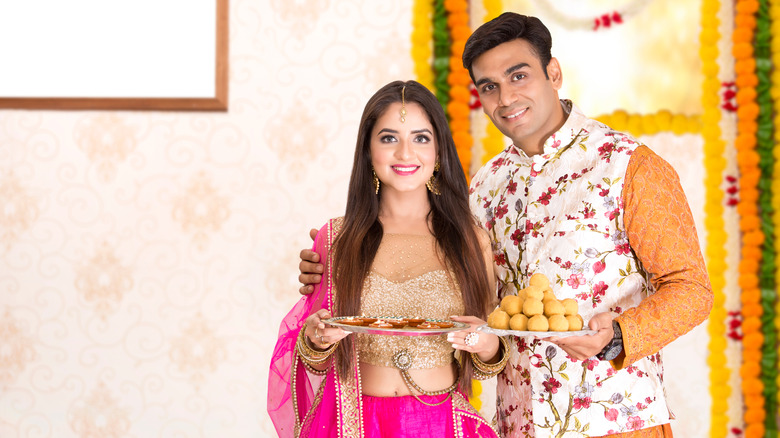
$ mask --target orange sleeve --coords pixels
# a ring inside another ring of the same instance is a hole
[[[620,325],[623,336],[625,359],[612,365],[621,368],[649,355],[657,353],[660,349],[706,320],[712,307],[713,295],[698,240],[693,217],[676,173],[668,163],[645,146],[640,146],[633,154],[628,165],[623,191],[624,211],[624,223],[630,245],[643,267],[650,275],[650,280],[656,292],[643,300],[639,306],[627,310],[616,319]]]

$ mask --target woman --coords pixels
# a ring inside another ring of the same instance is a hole
[[[383,87],[367,102],[360,124],[345,216],[328,222],[315,238],[315,249],[325,263],[325,277],[312,294],[304,297],[284,319],[271,365],[269,381],[269,411],[280,436],[397,437],[497,436],[487,422],[467,402],[471,378],[489,378],[500,372],[507,360],[507,348],[497,336],[472,331],[483,321],[490,305],[492,265],[489,237],[476,226],[467,204],[467,185],[442,108],[436,98],[420,83],[395,81]],[[464,314],[472,317],[451,317],[456,321],[470,323],[470,330],[437,336],[354,335],[320,321],[335,315],[390,315],[441,318]],[[454,350],[462,350],[461,361],[456,360]]]

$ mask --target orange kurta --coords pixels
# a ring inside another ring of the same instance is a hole
[[[646,147],[641,146],[634,151],[628,166],[623,194],[624,200],[624,222],[631,246],[647,272],[652,274],[651,282],[657,291],[636,307],[629,309],[617,318],[622,330],[625,355],[612,362],[616,369],[629,365],[638,359],[653,354],[706,319],[712,306],[712,292],[700,248],[692,215],[676,174],[669,164]],[[610,437],[633,438],[672,437],[671,429],[668,424],[623,434],[609,435]]]

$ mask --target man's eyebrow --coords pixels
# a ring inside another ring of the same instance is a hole
[[[530,67],[530,64],[524,62],[517,64],[510,67],[505,70],[504,75],[508,75],[518,70],[526,67]],[[486,83],[493,82],[488,78],[481,78],[475,82],[475,86],[478,87]]]
[[[482,78],[475,82],[475,87],[478,87],[484,84],[491,82],[491,80],[487,78]]]
[[[505,70],[505,75],[509,75],[515,71],[525,67],[529,67],[531,66],[527,63],[523,62],[515,65]]]

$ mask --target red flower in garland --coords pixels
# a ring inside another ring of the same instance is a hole
[[[594,26],[593,30],[595,31],[602,27],[607,28],[611,27],[612,23],[619,24],[623,23],[622,15],[616,11],[611,14],[607,13],[595,18],[594,21]]]

